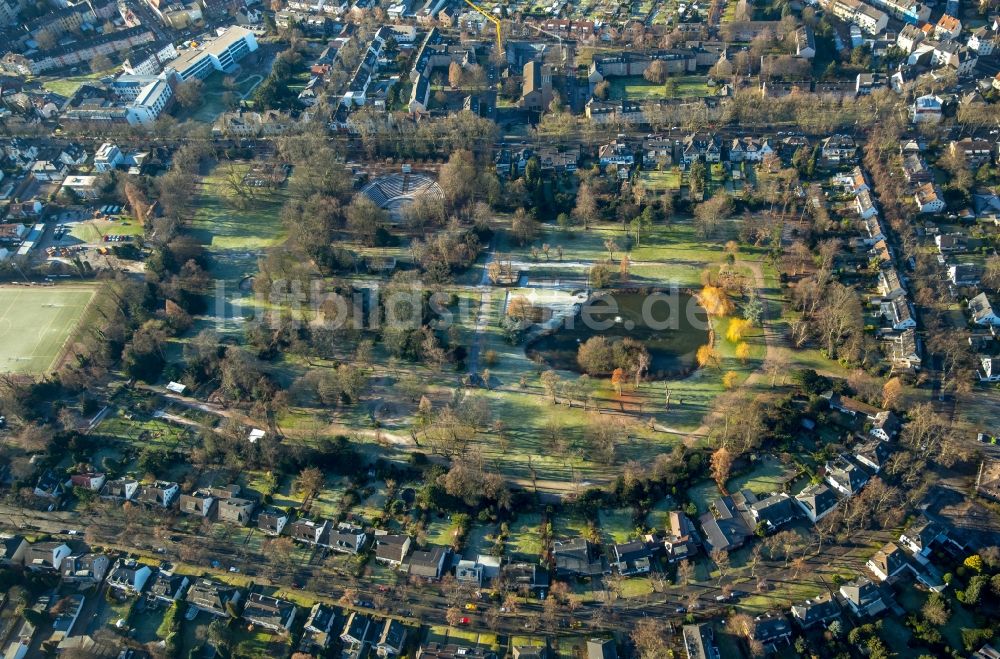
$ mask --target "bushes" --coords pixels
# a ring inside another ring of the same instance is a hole
[[[160,626],[157,631],[157,636],[164,640],[165,645],[164,652],[167,657],[175,658],[180,656],[181,645],[180,630],[187,604],[181,601],[175,601],[165,614]]]

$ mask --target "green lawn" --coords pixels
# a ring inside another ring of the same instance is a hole
[[[259,190],[255,198],[245,203],[237,203],[227,183],[228,177],[241,177],[251,166],[246,163],[231,163],[217,166],[210,174],[199,181],[194,191],[194,214],[187,232],[204,245],[211,259],[209,274],[220,284],[225,285],[223,296],[229,304],[239,300],[240,306],[219,308],[210,305],[215,318],[199,319],[188,333],[192,336],[208,325],[218,331],[222,317],[229,318],[247,313],[241,307],[253,307],[256,301],[248,287],[241,288],[247,279],[258,271],[258,260],[266,248],[279,243],[283,238],[283,230],[279,217],[281,207],[286,197],[285,190],[271,191]],[[242,324],[225,327],[242,333]]]
[[[653,170],[643,171],[640,177],[647,191],[675,191],[680,190],[682,183],[682,174],[678,168],[675,167],[664,171]]]
[[[756,494],[761,495],[782,491],[782,486],[787,475],[785,466],[773,457],[765,456],[752,470],[729,480],[726,487],[731,493],[747,488]]]
[[[48,287],[0,287],[0,346],[0,371],[30,374],[42,374],[55,366],[54,362],[72,336],[85,310],[95,294],[97,288],[87,285],[67,285]]]
[[[707,512],[712,501],[721,496],[717,486],[714,481],[706,480],[695,485],[687,491],[687,495],[689,500],[693,502],[697,506],[699,515]]]
[[[123,221],[94,220],[72,223],[69,235],[76,239],[86,243],[102,243],[104,236],[116,235],[133,236],[142,236],[144,232],[143,225],[129,218]]]
[[[607,543],[624,543],[629,541],[635,534],[635,526],[632,522],[632,514],[631,510],[625,509],[617,510],[602,510],[599,514],[600,526],[603,540]]]
[[[144,448],[149,447],[157,449],[173,450],[179,446],[187,446],[190,433],[184,428],[172,423],[154,418],[142,419],[135,416],[131,419],[126,418],[120,410],[110,414],[104,418],[96,428],[96,433],[106,437],[111,437],[135,444],[137,448]]]
[[[67,97],[72,96],[80,86],[86,83],[92,83],[103,77],[114,75],[116,68],[98,72],[67,76],[42,76],[38,78],[44,88],[54,93]]]
[[[514,560],[531,561],[537,561],[540,557],[543,548],[539,528],[542,518],[540,514],[529,514],[521,513],[515,522],[510,524],[510,538],[507,544],[508,550]]]
[[[659,84],[650,82],[641,76],[613,77],[608,80],[610,85],[609,97],[614,100],[659,100],[672,97],[685,98],[702,97],[708,95],[707,78],[703,76],[681,76],[671,78],[669,84],[673,84],[674,94],[668,94],[667,84]]]

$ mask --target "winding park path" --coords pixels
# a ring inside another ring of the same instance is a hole
[[[763,329],[762,337],[765,345],[765,354],[760,366],[752,372],[744,382],[742,386],[750,386],[758,384],[764,377],[764,371],[767,365],[779,359],[778,353],[784,340],[782,331],[779,325],[781,316],[780,309],[775,314],[772,306],[780,304],[780,300],[773,300],[768,297],[763,269],[759,261],[736,260],[735,266],[747,268],[753,276],[755,289],[763,308],[761,320]],[[654,430],[684,436],[688,445],[708,437],[711,429],[710,424],[704,421],[701,425],[693,431],[689,432],[655,423]]]

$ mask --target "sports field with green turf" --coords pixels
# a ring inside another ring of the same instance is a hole
[[[91,286],[60,286],[56,287],[0,287],[0,372],[11,372],[31,374],[41,374],[49,370],[76,328],[96,289]]]

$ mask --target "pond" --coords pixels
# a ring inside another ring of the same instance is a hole
[[[527,345],[526,352],[531,359],[538,357],[552,368],[580,372],[577,356],[579,346],[593,336],[603,336],[613,343],[629,336],[643,343],[649,352],[651,360],[648,376],[653,379],[684,376],[694,370],[696,350],[709,342],[709,325],[706,312],[696,301],[692,295],[674,290],[634,290],[594,294],[553,331],[543,335]]]

